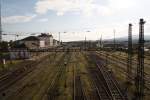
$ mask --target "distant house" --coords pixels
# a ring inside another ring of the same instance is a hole
[[[32,49],[43,48],[45,47],[45,41],[44,40],[40,40],[38,37],[34,36],[31,36],[27,37],[19,41],[20,46],[22,44],[24,44],[26,48]]]
[[[40,33],[42,34],[38,36],[39,39],[43,41],[45,41],[45,47],[48,48],[52,47],[54,45],[53,40],[53,36],[48,34],[49,33],[45,34],[47,33]]]
[[[41,35],[35,36],[30,36],[25,38],[21,40],[18,40],[17,43],[17,48],[21,47],[22,48],[34,49],[49,48],[55,47],[59,45],[60,44],[59,41],[58,41],[54,39],[53,40],[53,36],[48,34],[49,33],[41,33]]]

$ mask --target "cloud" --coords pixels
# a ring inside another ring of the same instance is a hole
[[[2,23],[14,24],[15,23],[23,23],[31,21],[31,20],[37,16],[38,15],[31,15],[29,16],[14,16],[2,17]]]
[[[95,15],[95,14],[104,16],[111,15],[117,11],[121,9],[125,9],[131,7],[134,3],[135,0],[100,0],[98,3],[98,0],[39,0],[36,4],[35,8],[36,12],[40,14],[44,14],[48,12],[49,10],[54,11],[55,11],[58,16],[60,16],[64,15],[64,14],[69,12],[77,14],[76,13],[80,14],[78,13],[88,16]],[[103,2],[107,2],[106,4]]]
[[[64,14],[69,12],[74,13],[79,13],[87,16],[91,16],[94,13],[99,13],[103,14],[101,15],[108,14],[110,13],[108,8],[101,5],[96,4],[95,1],[97,0],[39,0],[36,4],[35,8],[36,12],[40,14],[44,14],[48,12],[49,10],[54,11],[56,12],[58,16],[60,16],[64,15]]]
[[[41,18],[43,19],[39,19],[38,22],[47,22],[49,20],[46,18]]]
[[[133,4],[134,2],[133,1],[135,0],[109,0],[109,6],[112,8],[118,8],[116,9],[124,8],[128,8],[134,5]]]

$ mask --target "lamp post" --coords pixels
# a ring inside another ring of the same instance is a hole
[[[85,35],[85,50],[87,49],[87,43],[86,42],[87,42],[86,38],[87,39]],[[87,33],[92,32],[88,30],[88,31],[85,32]],[[89,45],[90,45],[90,44],[89,43]]]
[[[60,42],[60,32],[58,33],[59,37],[59,44]]]
[[[116,30],[115,29],[113,30],[114,34],[114,52],[116,49],[116,39],[115,34],[116,36]]]
[[[85,51],[87,47],[86,40],[86,35],[85,37]]]

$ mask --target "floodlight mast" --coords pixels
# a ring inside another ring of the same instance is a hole
[[[130,83],[132,82],[131,78],[129,77],[132,76],[132,52],[133,54],[132,45],[132,24],[129,24],[128,37],[128,58],[127,71],[127,75],[128,73],[127,78],[127,82]]]
[[[145,84],[144,79],[144,41],[145,43],[144,36],[144,26],[145,22],[144,19],[140,19],[139,26],[139,34],[138,49],[138,63],[137,68],[136,79],[135,83],[136,81],[135,85],[136,83],[136,100],[144,100],[144,82]]]

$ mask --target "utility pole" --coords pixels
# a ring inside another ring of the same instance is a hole
[[[86,40],[86,35],[85,38],[85,51],[86,49],[86,45],[87,47]]]
[[[1,16],[2,18],[1,13],[1,7],[2,9],[1,4],[2,3],[1,0],[0,1],[0,42],[2,42],[2,23]]]
[[[102,35],[101,33],[100,43],[100,47],[101,49],[103,45],[102,42]]]
[[[135,97],[136,95],[136,100],[144,100],[144,26],[145,22],[144,19],[140,19],[139,26],[139,34],[138,49],[138,61],[137,70],[135,83],[136,85],[136,94]]]
[[[129,77],[132,76],[132,55],[133,57],[132,53],[133,55],[132,42],[132,24],[129,24],[128,35],[128,58],[127,62],[128,60],[127,67],[127,78],[126,76],[127,80],[127,89],[128,89],[130,84],[132,83],[132,79]]]
[[[59,43],[60,41],[60,31],[59,33]]]
[[[113,30],[114,36],[114,52],[116,49],[116,39],[115,34],[116,36],[116,30],[115,29]]]

